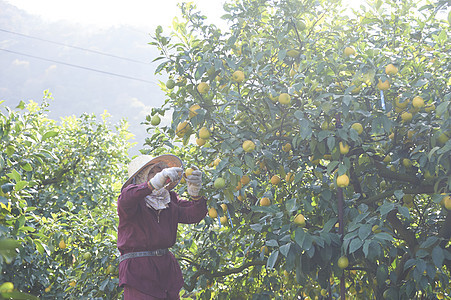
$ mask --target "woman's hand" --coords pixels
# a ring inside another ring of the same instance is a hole
[[[190,175],[186,177],[187,186],[188,194],[193,197],[197,197],[202,187],[202,172],[199,170],[194,166],[190,167],[195,170]]]
[[[161,188],[165,187],[166,184],[171,182],[178,181],[183,171],[180,167],[172,167],[170,168],[166,168],[159,172],[159,173],[155,174],[155,176],[149,180],[150,184],[157,190],[161,189]]]

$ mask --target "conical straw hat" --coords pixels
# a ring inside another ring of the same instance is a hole
[[[155,164],[160,162],[164,162],[170,167],[179,167],[183,168],[183,164],[180,158],[174,155],[170,154],[164,154],[154,158],[153,156],[147,155],[142,155],[138,156],[131,161],[128,166],[128,178],[126,182],[122,186],[121,190],[127,186],[132,183],[134,177],[140,172],[144,169],[151,164]],[[173,189],[180,181],[180,177],[179,181],[173,182],[169,185],[169,190]]]

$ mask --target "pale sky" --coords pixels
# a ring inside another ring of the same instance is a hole
[[[178,0],[163,0],[159,1],[153,0],[75,0],[7,0],[5,1],[29,13],[41,16],[44,20],[52,22],[64,20],[85,25],[92,25],[99,28],[121,25],[129,25],[138,27],[144,30],[154,29],[156,25],[170,26],[172,19],[176,16],[180,15],[180,10],[177,6],[177,3],[186,1]],[[203,14],[208,16],[208,22],[216,24],[221,21],[220,16],[224,13],[223,6],[224,0],[191,0]]]
[[[223,5],[226,0],[162,0],[160,1],[154,0],[47,0],[4,0],[31,14],[40,15],[45,21],[59,21],[64,20],[85,25],[91,25],[97,28],[102,28],[120,25],[129,25],[138,27],[144,30],[153,30],[157,25],[170,26],[174,17],[180,15],[180,11],[176,4],[182,2],[192,2],[196,4],[200,12],[208,17],[208,23],[212,23],[219,26],[227,24],[220,17],[224,14]],[[342,3],[350,7],[357,7],[365,0],[342,0]]]

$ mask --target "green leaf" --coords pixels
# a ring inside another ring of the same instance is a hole
[[[329,219],[323,227],[324,228],[320,231],[322,232],[328,233],[326,232],[328,232],[333,228],[337,221],[337,218],[333,218]]]
[[[13,291],[11,292],[2,292],[1,294],[4,299],[27,300],[38,300],[39,298],[30,294],[22,292],[17,291]]]
[[[365,257],[368,257],[369,248],[372,241],[370,240],[366,240],[364,243],[362,250],[363,250]]]
[[[273,205],[269,206],[251,206],[251,210],[255,212],[269,213],[272,214],[279,212],[279,210],[277,206]]]
[[[30,163],[26,163],[25,165],[21,165],[21,168],[24,170],[29,172],[33,170],[33,169]]]
[[[394,209],[394,204],[390,202],[385,202],[379,209],[382,216],[384,216],[388,214],[388,213]]]
[[[16,107],[17,108],[23,110],[25,107],[25,103],[22,99],[20,102]]]
[[[361,226],[358,231],[359,238],[362,240],[364,240],[369,236],[372,231],[372,226],[369,224],[365,224]]]
[[[240,176],[243,176],[243,170],[242,172],[241,168],[237,167],[232,167],[231,166],[230,171],[233,173]]]
[[[449,102],[450,101],[443,101],[442,103],[437,106],[436,111],[436,115],[438,116],[442,116],[448,108]]]
[[[281,49],[278,54],[278,59],[281,61],[283,61],[287,54],[287,50],[285,49]]]
[[[330,174],[331,174],[331,173],[336,167],[339,163],[339,161],[331,161],[327,166],[327,173]]]
[[[331,132],[327,130],[325,131],[321,131],[318,135],[318,141],[320,142],[324,140],[325,139],[330,136]]]
[[[277,260],[279,253],[279,252],[280,251],[276,250],[272,252],[268,259],[267,263],[267,267],[268,269],[272,269],[274,266]]]
[[[432,155],[438,150],[441,148],[437,146],[433,148],[432,148],[428,155],[428,159],[431,160]]]
[[[264,243],[268,246],[273,247],[278,247],[279,245],[277,241],[273,239],[271,240],[266,241],[266,243]]]
[[[395,197],[399,200],[401,200],[405,194],[402,190],[396,190],[394,193]]]
[[[414,85],[416,87],[420,87],[428,83],[428,81],[424,79],[421,79],[417,81]]]
[[[335,146],[335,138],[333,137],[328,137],[327,139],[327,143],[328,149],[332,152],[334,150]]]
[[[344,174],[348,171],[348,167],[346,165],[342,164],[341,163],[338,167],[338,174],[339,176]]]
[[[28,185],[28,182],[26,181],[18,181],[15,186],[15,191],[19,191],[21,190]]]
[[[297,228],[295,232],[295,238],[294,238],[296,243],[302,248],[306,234],[304,230],[301,228]]]
[[[363,241],[358,238],[354,238],[350,243],[349,248],[349,253],[351,254],[353,253],[362,247],[363,243]]]
[[[409,259],[404,265],[404,270],[406,270],[417,263],[417,260],[415,259]]]
[[[296,198],[291,198],[293,199],[290,199],[285,202],[285,206],[288,212],[292,212],[297,210],[296,202]]]
[[[104,280],[103,280],[101,284],[99,286],[99,290],[104,291],[107,284],[108,284],[109,280],[109,278],[108,278]]]
[[[301,172],[297,172],[294,179],[294,183],[296,183],[300,182],[300,181],[302,178],[304,174],[304,171],[299,171]]]
[[[29,232],[35,232],[36,230],[35,228],[28,226],[24,226],[20,228],[20,231]]]
[[[409,208],[405,207],[406,206],[402,206],[398,208],[398,210],[401,214],[403,216],[407,219],[410,219],[410,213]]]
[[[308,139],[310,139],[312,135],[312,129],[309,121],[303,118],[302,120],[299,120],[299,133],[300,135],[303,140]]]
[[[287,244],[280,246],[279,250],[282,255],[286,257],[287,257],[288,254],[291,246],[291,243],[287,243]]]
[[[443,251],[444,251],[440,246],[436,246],[432,251],[432,255],[431,253],[432,259],[437,268],[441,269],[443,264],[444,258],[445,258],[444,255]]]
[[[378,232],[375,236],[375,238],[381,240],[392,241],[393,239],[393,238],[390,234],[383,232],[379,233]]]
[[[12,172],[7,174],[7,176],[15,181],[16,183],[20,181],[21,177],[21,175],[14,169],[13,168]]]
[[[307,232],[305,233],[305,237],[304,239],[302,248],[307,251],[310,250],[313,244],[313,240],[311,235]]]
[[[9,238],[5,238],[7,239],[0,239],[0,251],[9,250],[14,250],[20,246],[21,245],[20,241]]]
[[[227,198],[231,203],[234,199],[234,196],[232,191],[231,189],[227,189],[225,190],[224,191],[224,195],[226,196],[226,200]]]
[[[250,226],[252,230],[259,232],[261,232],[261,231],[263,227],[263,225],[259,224],[251,224]]]
[[[34,241],[36,248],[37,251],[41,254],[45,253],[44,252],[44,248],[41,241],[39,239],[35,239]]]
[[[343,103],[348,106],[350,105],[350,104],[354,99],[354,97],[350,95],[345,95],[343,98]]]
[[[251,167],[255,166],[255,162],[253,157],[249,154],[246,154],[244,157],[245,162],[248,167],[253,168]]]
[[[12,183],[5,183],[7,184],[3,184],[1,187],[1,188],[3,192],[3,193],[7,193],[11,191],[14,187],[14,184]]]
[[[384,282],[388,277],[389,273],[388,267],[384,264],[380,265],[379,265],[376,271],[376,274],[377,282],[380,283]]]
[[[44,141],[52,137],[54,137],[59,134],[57,133],[59,132],[55,131],[52,130],[47,132],[42,136],[42,141]]]
[[[428,237],[422,244],[421,242],[420,248],[426,249],[427,248],[428,248],[434,244],[438,241],[438,238],[434,236],[432,236]]]
[[[441,202],[445,196],[443,195],[438,194],[434,194],[433,196],[432,194],[432,199],[434,203],[438,204],[441,203]]]

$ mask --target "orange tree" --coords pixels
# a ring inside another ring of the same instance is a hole
[[[21,102],[15,110],[6,107],[0,117],[0,141],[2,152],[0,159],[0,266],[2,271],[0,277],[0,298],[32,299],[32,295],[47,299],[117,299],[120,291],[117,285],[116,236],[117,220],[115,204],[123,177],[123,165],[127,163],[128,139],[131,135],[126,131],[127,123],[119,123],[113,131],[105,113],[100,121],[90,115],[62,118],[59,123],[47,117],[49,93],[41,104]]]
[[[146,121],[153,136],[147,140],[147,151],[159,153],[171,149],[189,164],[201,165],[206,177],[204,192],[208,198],[211,216],[203,223],[188,228],[177,246],[179,259],[184,265],[186,293],[200,297],[237,298],[250,294],[255,298],[279,298],[286,296],[335,298],[340,297],[407,299],[449,295],[451,260],[450,244],[451,228],[450,199],[451,175],[450,62],[449,21],[442,19],[446,1],[417,8],[414,1],[372,1],[362,8],[345,12],[338,1],[251,0],[232,2],[224,5],[230,30],[224,31],[214,25],[205,23],[205,17],[189,5],[181,5],[183,20],[174,20],[172,33],[166,35],[159,26],[151,43],[162,51],[156,73],[166,72],[170,80],[161,86],[168,96],[165,105],[152,111]],[[172,125],[158,127],[150,124],[153,116],[172,112]]]

